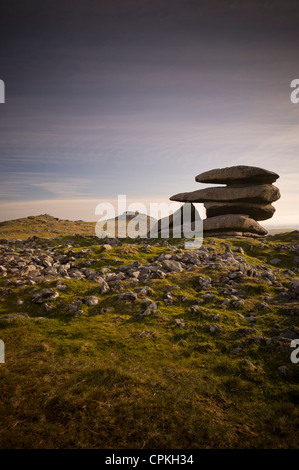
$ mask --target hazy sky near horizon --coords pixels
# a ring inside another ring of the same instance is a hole
[[[0,105],[0,161],[1,167],[0,220],[47,212],[63,218],[93,220],[96,202],[115,200],[118,194],[126,194],[128,199],[143,202],[160,199],[164,201],[174,193],[204,188],[193,179],[199,173],[213,168],[244,164],[264,167],[281,174],[277,184],[283,197],[275,204],[276,215],[262,225],[299,225],[299,104],[290,103],[291,81],[299,76],[299,4],[297,0],[206,1],[196,0],[24,0],[2,0],[0,22],[0,78],[4,80],[6,88],[6,103]]]

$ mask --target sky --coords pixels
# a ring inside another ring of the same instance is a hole
[[[148,204],[152,201],[166,202],[174,194],[206,187],[194,181],[196,175],[207,170],[240,164],[258,166],[274,171],[280,175],[277,185],[281,192],[281,199],[274,203],[276,212],[273,218],[262,223],[265,227],[299,227],[299,105],[291,102],[291,81],[299,77],[299,4],[297,0],[204,1],[192,0],[1,0],[0,31],[0,78],[5,82],[5,104],[0,104],[0,221],[46,213],[66,219],[98,220],[94,210],[100,202],[115,202],[119,194],[126,194],[128,201]]]

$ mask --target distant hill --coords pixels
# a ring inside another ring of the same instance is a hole
[[[36,216],[32,216],[0,222],[0,238],[13,238],[25,240],[30,237],[37,236],[41,238],[54,238],[60,235],[73,235],[77,234],[84,235],[95,235],[95,230],[96,222],[88,222],[80,220],[76,221],[72,221],[67,219],[63,220],[48,214],[44,214]],[[138,214],[129,212],[121,215],[115,218],[115,225],[116,235],[118,232],[118,228],[124,224],[128,224],[133,218],[145,228],[144,232],[146,233],[146,228],[149,228],[151,222],[157,221],[143,214]],[[114,236],[114,232],[108,233],[108,236]]]
[[[297,228],[285,228],[269,229],[268,230],[269,235],[274,235],[282,233],[287,233],[291,232],[296,231],[299,229],[299,227],[295,227]]]
[[[60,235],[72,235],[76,234],[87,235],[95,235],[95,222],[86,222],[81,220],[75,221],[59,219],[48,214],[42,214],[44,215],[33,216],[0,222],[0,238],[8,238],[27,239],[28,237],[37,236],[43,238],[54,238]]]
[[[156,219],[146,215],[138,212],[131,212],[127,211],[113,219],[108,219],[103,227],[103,229],[107,232],[109,236],[114,236],[124,232],[124,230],[132,220],[134,220],[133,227],[140,232],[141,236],[145,235],[150,229],[157,221]],[[109,222],[113,221],[115,219],[115,229],[109,230]]]

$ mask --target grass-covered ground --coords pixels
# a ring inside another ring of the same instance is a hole
[[[47,238],[54,238],[60,235],[66,235],[68,234],[73,235],[77,234],[86,235],[94,235],[95,231],[95,223],[92,222],[64,220],[45,214],[37,216],[33,216],[0,222],[0,238],[15,238],[25,240],[29,237],[36,236]]]
[[[290,325],[299,326],[298,315],[288,315],[281,304],[270,301],[267,310],[257,311],[256,306],[264,295],[277,296],[277,291],[263,280],[244,276],[237,289],[245,298],[245,304],[238,309],[221,305],[226,297],[214,286],[206,292],[199,289],[198,278],[208,276],[217,284],[224,272],[199,265],[193,270],[170,274],[164,279],[152,279],[142,282],[122,281],[123,291],[136,291],[145,285],[151,288],[148,294],[132,302],[119,299],[117,290],[101,295],[96,281],[68,279],[61,281],[68,286],[52,303],[54,309],[47,313],[42,305],[35,304],[30,300],[37,289],[57,286],[56,278],[38,285],[12,288],[12,292],[5,293],[6,276],[0,279],[1,296],[0,317],[14,313],[27,313],[30,317],[0,322],[0,338],[6,343],[6,363],[0,365],[0,448],[299,448],[299,365],[290,361],[291,349],[268,345],[263,341],[243,342],[250,337],[271,338]],[[72,241],[79,268],[86,259],[93,260],[92,268],[98,270],[106,266],[112,273],[118,266],[138,261],[144,265],[164,253],[172,253],[172,246],[164,247],[159,243],[146,249],[144,244],[129,242],[105,251],[90,238],[69,236],[48,241],[62,253],[67,252],[66,244]],[[284,234],[271,237],[263,248],[258,240],[244,239],[225,240],[233,248],[242,247],[247,262],[253,265],[266,264],[274,270],[281,285],[286,287],[290,281],[282,272],[293,267],[293,257],[288,250],[279,250],[279,244],[298,244],[298,235]],[[100,299],[98,305],[90,307],[83,303],[81,315],[72,315],[68,309],[69,304],[88,295],[97,295]],[[145,309],[142,298],[147,297],[158,303],[159,313],[141,318],[135,315]],[[171,289],[175,303],[166,306],[161,297]],[[250,325],[246,317],[251,310],[256,310],[256,322]],[[287,377],[283,376],[277,369],[283,365],[287,367]],[[223,240],[216,239],[215,250],[221,250]],[[271,265],[270,260],[276,257],[281,260],[278,266]],[[220,327],[214,334],[210,330],[210,324],[216,324]],[[175,324],[174,319],[184,319],[185,326]],[[81,250],[90,248],[92,252],[79,256]],[[203,298],[207,292],[216,294],[211,299]],[[192,305],[200,306],[195,314],[191,310]],[[233,350],[239,347],[244,351],[234,355]],[[216,314],[220,314],[220,322],[213,319]],[[241,363],[245,359],[255,367]],[[25,302],[17,306],[17,298]],[[255,328],[251,333],[243,329]]]

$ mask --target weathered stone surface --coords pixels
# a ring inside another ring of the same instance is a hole
[[[258,203],[270,203],[279,199],[280,197],[280,192],[278,188],[270,184],[265,184],[261,185],[257,185],[240,187],[236,188],[232,187],[212,187],[190,192],[180,193],[170,197],[170,200],[182,202],[192,202],[196,203],[203,202],[216,201],[220,202],[231,201],[235,202],[240,201]]]
[[[17,313],[15,314],[11,314],[4,316],[0,318],[0,321],[5,320],[12,320],[16,319],[29,318],[28,314],[26,313]]]
[[[179,272],[183,271],[181,263],[177,261],[173,260],[164,260],[162,263],[163,268],[170,272]]]
[[[239,165],[239,166],[214,169],[200,174],[194,179],[198,182],[205,183],[226,184],[230,186],[234,185],[243,184],[270,184],[276,181],[279,177],[279,175],[271,171],[256,167]]]
[[[33,295],[32,297],[32,301],[35,303],[40,304],[49,301],[54,300],[59,296],[58,292],[56,292],[51,288],[44,288],[39,292]]]
[[[206,210],[206,214],[207,218],[225,214],[238,214],[243,213],[248,215],[256,220],[266,220],[272,217],[275,211],[275,207],[270,204],[265,204],[238,202],[224,202],[216,201],[214,202],[205,202],[204,206]]]
[[[280,335],[281,336],[285,338],[291,339],[295,339],[299,338],[299,332],[298,328],[297,328],[293,325],[292,325],[281,332]]]
[[[267,234],[267,230],[262,227],[254,220],[250,218],[246,215],[236,214],[228,214],[220,216],[213,217],[203,220],[203,227],[204,233],[210,231],[214,231],[233,230],[245,232],[255,233],[261,235]]]
[[[135,292],[129,291],[118,295],[118,298],[122,300],[124,300],[133,301],[137,299],[137,294]]]
[[[94,306],[98,304],[99,298],[96,296],[88,296],[86,297],[85,297],[84,301],[86,305],[90,306]]]
[[[249,238],[260,238],[264,236],[265,235],[254,234],[256,233],[245,232],[231,231],[221,230],[221,232],[217,231],[206,231],[205,234],[206,237],[216,237],[225,239],[226,238],[233,238],[231,237],[238,238]]]

